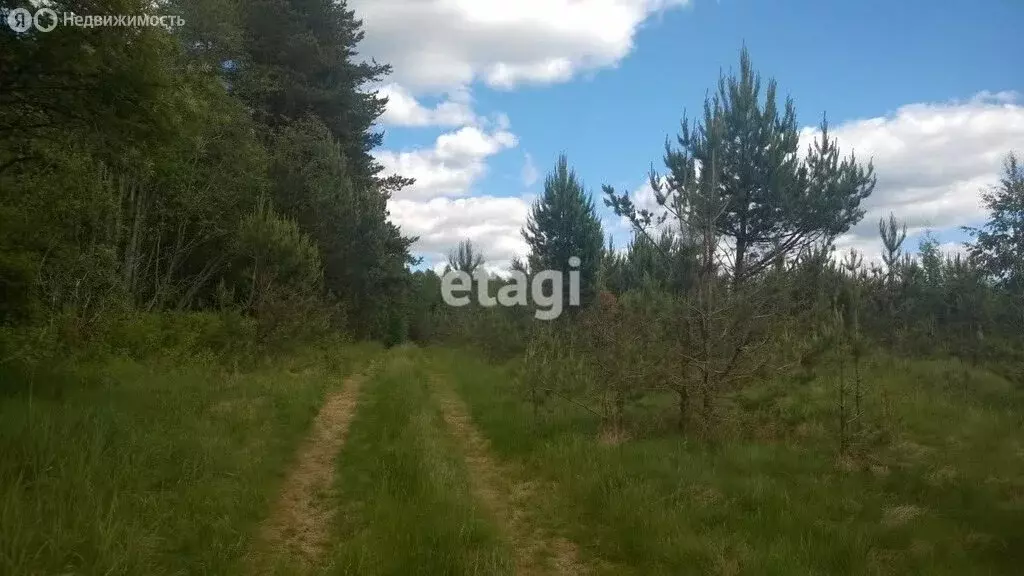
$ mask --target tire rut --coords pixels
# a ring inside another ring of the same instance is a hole
[[[307,570],[314,566],[327,547],[336,506],[332,501],[335,471],[335,460],[342,448],[358,404],[360,388],[364,379],[364,375],[355,375],[346,379],[341,389],[328,396],[313,423],[311,432],[300,448],[295,461],[287,475],[275,504],[260,530],[257,549],[249,558],[249,573],[262,574],[272,573],[281,560],[296,568]]]
[[[531,483],[516,481],[509,467],[497,461],[490,453],[489,443],[472,422],[467,406],[452,388],[439,377],[434,376],[432,387],[437,395],[445,423],[462,448],[467,466],[471,488],[476,498],[499,522],[499,528],[505,535],[514,551],[515,573],[520,576],[554,574],[587,574],[591,572],[581,562],[578,548],[569,540],[548,534],[544,530],[532,525],[527,512],[531,503],[535,501],[535,488]]]

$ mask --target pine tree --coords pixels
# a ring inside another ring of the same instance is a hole
[[[414,239],[405,237],[388,218],[387,203],[392,193],[412,181],[398,176],[380,178],[381,168],[369,152],[380,143],[383,135],[372,128],[386,106],[386,99],[365,88],[391,72],[387,65],[357,60],[357,48],[363,37],[362,24],[344,1],[316,0],[256,0],[239,4],[242,35],[241,51],[227,76],[233,92],[245,102],[264,129],[265,141],[274,152],[271,164],[271,179],[275,201],[285,215],[296,219],[307,233],[316,238],[323,254],[326,288],[345,304],[352,327],[360,335],[389,335],[399,332],[393,309],[401,307],[411,281],[405,265],[413,261],[408,251]]]
[[[718,193],[724,210],[716,222],[717,232],[732,245],[731,274],[737,286],[789,255],[844,233],[864,216],[859,203],[872,192],[875,182],[872,165],[860,166],[853,155],[840,160],[838,145],[829,135],[827,122],[822,122],[821,135],[802,161],[798,154],[799,136],[794,103],[788,98],[781,114],[777,104],[775,80],[769,80],[762,103],[760,74],[755,74],[746,48],[741,53],[739,76],[720,77],[716,94],[705,100],[703,122],[692,125],[684,118],[677,149],[666,143],[666,179],[652,173],[651,182],[657,200],[679,223],[685,223],[692,208],[686,201],[694,195],[686,189],[699,181],[698,172],[711,166],[711,157],[716,156]],[[626,195],[617,195],[612,187],[605,187],[606,203],[639,227],[650,226],[654,216],[648,211],[638,209]],[[711,125],[721,126],[722,137],[713,143],[708,134]]]
[[[553,171],[546,177],[543,196],[533,205],[527,224],[522,233],[530,248],[529,265],[531,271],[558,270],[563,272],[563,297],[568,305],[569,287],[570,257],[580,258],[580,304],[587,305],[596,297],[598,277],[603,249],[603,231],[592,200],[574,170],[569,168],[567,157],[563,154],[559,158]]]
[[[328,127],[333,138],[341,144],[344,155],[349,160],[353,183],[361,186],[370,185],[381,169],[369,152],[382,141],[383,134],[372,130],[374,123],[383,112],[387,101],[375,92],[365,91],[364,87],[380,80],[390,72],[389,65],[356,61],[357,46],[363,38],[362,23],[344,1],[320,0],[255,0],[241,3],[244,47],[235,65],[238,72],[235,84],[239,95],[252,107],[258,121],[274,129],[313,113]]]
[[[456,248],[449,252],[447,269],[461,271],[472,274],[483,264],[485,257],[469,239],[460,242]]]
[[[376,185],[357,185],[352,172],[352,165],[344,154],[341,144],[334,140],[326,126],[315,117],[309,116],[280,130],[274,140],[274,152],[270,160],[270,174],[274,201],[284,215],[296,219],[303,230],[318,241],[325,268],[325,287],[346,305],[352,327],[359,335],[371,335],[392,329],[381,324],[390,307],[399,302],[405,293],[409,279],[405,265],[410,262],[409,248],[414,239],[404,237],[396,226],[388,220],[387,197]]]
[[[907,237],[907,227],[906,222],[900,223],[891,212],[888,219],[880,219],[878,227],[884,250],[882,257],[885,268],[885,285],[891,288],[896,279],[898,268],[902,259],[902,246]]]

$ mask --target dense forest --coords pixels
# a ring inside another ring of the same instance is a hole
[[[361,32],[353,12],[334,2],[292,3],[172,2],[163,9],[184,16],[185,25],[170,31],[157,27],[62,28],[59,33],[3,33],[3,196],[3,324],[36,325],[53,322],[84,335],[125,314],[182,311],[232,311],[258,320],[258,338],[280,338],[310,321],[363,338],[385,337],[408,288],[409,240],[387,220],[388,196],[407,182],[399,178],[383,178],[370,152],[383,136],[372,128],[386,102],[363,87],[387,74],[387,66],[359,62],[353,57]],[[141,14],[148,3],[112,2],[104,10],[116,14]],[[89,12],[91,4],[66,3],[64,12]]]
[[[256,339],[285,341],[328,330],[391,343],[447,337],[508,340],[489,344],[522,352],[532,332],[509,311],[454,316],[442,306],[437,274],[420,271],[410,249],[414,242],[388,220],[387,199],[412,181],[398,176],[384,177],[371,152],[384,136],[375,126],[387,102],[369,87],[387,76],[388,65],[359,60],[360,21],[344,4],[279,2],[170,2],[164,10],[185,16],[183,27],[64,28],[60,34],[6,31],[3,37],[2,253],[3,326],[29,328],[46,327],[80,339],[144,313],[202,311],[253,319]],[[885,261],[866,262],[856,253],[835,254],[834,241],[865,215],[859,204],[873,192],[873,167],[829,139],[827,123],[811,150],[800,150],[794,101],[779,102],[774,81],[763,82],[744,51],[737,74],[722,78],[697,123],[684,122],[675,147],[666,146],[665,175],[650,175],[662,213],[636,208],[628,196],[605,186],[605,202],[634,225],[635,238],[625,250],[606,245],[593,202],[564,157],[558,161],[524,232],[532,252],[508,267],[522,270],[565,269],[571,255],[583,260],[583,309],[593,308],[603,291],[652,336],[643,353],[671,357],[654,346],[703,347],[691,339],[727,326],[727,337],[707,343],[714,354],[669,371],[726,381],[760,368],[833,347],[824,334],[855,350],[871,344],[901,352],[996,360],[1011,372],[1017,364],[1014,341],[1024,322],[1021,226],[1024,167],[1009,153],[1002,184],[985,196],[991,219],[963,254],[947,256],[927,237],[913,256],[897,214],[878,224]],[[137,13],[145,5],[128,2],[109,5],[111,13]],[[481,260],[472,252],[451,264],[470,271]],[[461,324],[478,315],[480,321],[513,322],[470,328]],[[682,321],[660,337],[653,326]],[[808,335],[795,343],[787,334]]]
[[[660,436],[710,446],[791,425],[777,399],[824,381],[823,441],[815,451],[853,461],[900,442],[883,374],[893,362],[940,362],[959,402],[976,402],[975,373],[1009,384],[1002,404],[1018,407],[1024,368],[1024,160],[1008,149],[1000,183],[982,194],[988,217],[959,252],[946,254],[931,234],[912,247],[900,213],[877,221],[881,262],[835,246],[862,219],[877,178],[871,160],[841,149],[824,121],[814,144],[802,148],[796,103],[757,71],[746,49],[739,50],[738,67],[717,79],[695,121],[685,117],[650,176],[658,207],[641,207],[632,194],[607,186],[593,196],[566,156],[555,159],[522,233],[531,250],[493,276],[492,294],[516,274],[527,279],[540,270],[569,270],[569,258],[580,258],[581,302],[553,321],[536,321],[531,307],[445,306],[441,293],[442,277],[413,255],[416,242],[389,220],[388,200],[413,181],[385,173],[371,153],[384,139],[378,123],[388,101],[373,89],[390,73],[389,65],[361,58],[362,22],[343,0],[168,0],[158,10],[183,17],[182,27],[63,27],[56,33],[2,29],[0,53],[0,397],[58,399],[79,385],[64,375],[113,355],[140,359],[172,349],[177,362],[205,353],[224,358],[229,371],[319,342],[465,350],[493,365],[508,365],[514,396],[536,427],[568,409],[592,419],[599,442],[616,446],[649,433],[654,418],[670,414]],[[34,430],[30,421],[2,428],[23,459],[0,467],[7,506],[32,491],[21,482],[47,468],[23,446]],[[66,12],[144,13],[155,4],[130,0],[48,3]],[[613,246],[602,229],[599,202],[633,226],[629,246]],[[472,272],[489,261],[469,239],[453,248],[446,268]],[[7,541],[0,564],[30,571],[34,560]],[[151,565],[129,559],[112,573]],[[83,565],[64,549],[60,562]],[[0,526],[10,530],[18,521],[3,515]],[[1009,561],[1003,546],[993,567]]]

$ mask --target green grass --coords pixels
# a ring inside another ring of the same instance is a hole
[[[471,495],[465,464],[454,439],[447,432],[436,400],[430,392],[422,351],[409,348],[392,349],[374,377],[363,386],[360,407],[339,460],[338,489],[342,503],[334,533],[335,548],[329,552],[324,573],[369,575],[380,574],[424,575],[461,574],[511,574],[511,555],[495,528]]]
[[[497,454],[521,464],[529,473],[555,484],[544,507],[547,524],[573,538],[590,558],[611,562],[614,573],[657,574],[907,574],[1014,574],[1024,562],[1024,438],[1020,396],[1001,378],[951,362],[878,359],[867,366],[865,380],[870,386],[865,416],[872,431],[857,458],[837,458],[833,420],[835,390],[830,381],[761,383],[730,400],[734,408],[731,437],[714,442],[695,442],[670,431],[670,426],[652,426],[622,445],[608,446],[595,442],[597,422],[567,407],[536,421],[508,369],[489,366],[463,353],[437,349],[431,353],[450,375]],[[647,419],[663,423],[672,406],[649,405]]]
[[[58,372],[40,374],[32,387],[20,386],[0,400],[0,574],[239,574],[239,558],[246,553],[256,526],[265,515],[295,449],[317,411],[328,387],[337,386],[345,373],[361,368],[376,351],[371,345],[329,351],[310,349],[239,370],[208,354],[188,358],[136,360],[115,357],[68,364]]]
[[[257,525],[266,515],[288,467],[328,389],[378,357],[377,368],[362,385],[360,403],[337,461],[337,509],[329,547],[314,572],[329,574],[512,574],[514,558],[504,531],[474,497],[462,448],[446,428],[429,376],[446,377],[470,407],[474,421],[508,471],[537,486],[535,508],[524,512],[525,520],[548,534],[567,536],[578,545],[585,563],[611,574],[1015,574],[1024,563],[1024,394],[999,376],[952,361],[873,358],[865,364],[865,433],[850,456],[837,456],[834,381],[829,377],[802,383],[783,379],[755,384],[724,399],[720,435],[702,442],[674,431],[672,398],[652,396],[629,411],[633,437],[617,446],[598,442],[599,423],[588,413],[564,404],[536,419],[514,377],[514,365],[494,366],[466,351],[399,347],[382,354],[372,347],[314,348],[241,366],[208,354],[144,360],[104,356],[41,372],[33,385],[0,386],[0,537],[0,574],[242,574]]]

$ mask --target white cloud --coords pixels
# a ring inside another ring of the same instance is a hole
[[[664,207],[658,204],[649,178],[644,178],[644,182],[628,194],[630,199],[638,210],[648,210],[652,216],[652,223],[649,232],[653,237],[659,236],[663,231],[674,232],[679,230],[678,222]],[[624,249],[632,239],[634,232],[633,224],[625,216],[616,216],[612,212],[602,223],[606,235],[611,234],[617,247]],[[604,192],[595,193],[595,205],[603,206]],[[661,175],[661,180],[663,184],[667,183],[667,178]],[[659,224],[657,220],[666,215],[665,220]]]
[[[573,63],[569,58],[557,57],[534,63],[515,65],[499,62],[489,66],[484,75],[485,81],[490,87],[508,90],[513,89],[519,84],[527,82],[544,83],[553,83],[566,81],[573,76]]]
[[[1008,92],[994,94],[985,92],[963,102],[909,104],[886,116],[847,122],[829,130],[838,140],[844,154],[854,150],[859,160],[873,159],[878,182],[875,191],[862,205],[866,211],[866,217],[842,239],[841,246],[858,246],[873,254],[878,252],[877,221],[893,212],[898,219],[907,221],[909,234],[912,238],[929,227],[937,231],[978,223],[987,217],[980,200],[981,191],[998,182],[1004,156],[1012,150],[1024,151],[1024,105],[1018,95]],[[801,142],[805,146],[818,131],[807,127],[802,132]]]
[[[457,90],[448,94],[446,98],[430,108],[423,106],[408,90],[397,84],[392,83],[378,89],[380,95],[388,97],[388,104],[380,120],[383,124],[392,126],[417,127],[435,126],[446,127],[456,127],[476,124],[480,121],[472,110],[471,99],[468,90]]]
[[[651,185],[650,178],[645,178],[643,184],[631,194],[631,199],[638,209],[650,211],[656,217],[664,215],[668,212],[665,207],[659,204],[655,195],[654,189]],[[664,190],[668,183],[667,176],[659,176],[659,185]]]
[[[495,113],[491,121],[496,128],[500,130],[508,130],[510,127],[510,120],[506,113]]]
[[[688,4],[689,0],[350,0],[349,4],[363,21],[366,37],[359,49],[367,55],[394,66],[393,79],[417,94],[424,90],[448,90],[481,80],[492,87],[506,89],[528,83],[549,83],[567,80],[579,72],[614,66],[631,51],[636,31],[648,18],[665,10]]]
[[[399,192],[390,204],[393,218],[406,234],[423,236],[413,250],[436,262],[461,239],[474,238],[499,269],[506,266],[509,258],[527,252],[519,232],[530,206],[526,198],[466,197],[486,171],[489,157],[519,144],[510,130],[508,117],[500,113],[485,118],[474,113],[469,88],[476,80],[497,89],[512,89],[524,84],[546,84],[565,81],[583,73],[617,65],[632,50],[635,34],[647,19],[668,9],[689,4],[687,0],[351,0],[348,4],[364,22],[365,40],[359,45],[362,54],[394,66],[388,84],[379,88],[390,99],[381,123],[397,127],[462,127],[456,131],[441,135],[431,148],[411,150],[378,150],[374,154],[388,174],[396,173],[416,179],[416,184]],[[525,185],[532,186],[540,177],[532,158],[527,155],[521,176]],[[423,97],[441,95],[437,104],[424,105]]]
[[[528,187],[533,185],[539,180],[539,172],[537,167],[531,154],[527,153],[524,153],[524,163],[521,174],[524,185]]]
[[[939,251],[944,254],[950,257],[954,257],[958,255],[963,256],[967,256],[967,249],[962,242],[947,242],[939,245]]]
[[[437,138],[432,148],[398,152],[387,150],[377,150],[373,154],[383,167],[385,175],[398,174],[416,179],[416,183],[398,192],[398,197],[405,199],[429,199],[444,196],[463,196],[470,192],[474,183],[486,173],[486,159],[503,150],[515,147],[518,143],[516,136],[507,130],[497,129],[489,133],[476,126],[466,126],[454,132],[444,133]]]
[[[426,263],[431,266],[444,262],[448,252],[462,240],[469,239],[482,251],[490,270],[507,269],[512,256],[526,256],[528,249],[520,233],[527,219],[531,201],[531,197],[502,197],[480,196],[465,198],[436,198],[426,201],[403,199],[393,199],[389,204],[392,220],[402,228],[403,234],[420,237],[412,250],[418,255],[424,257]]]

